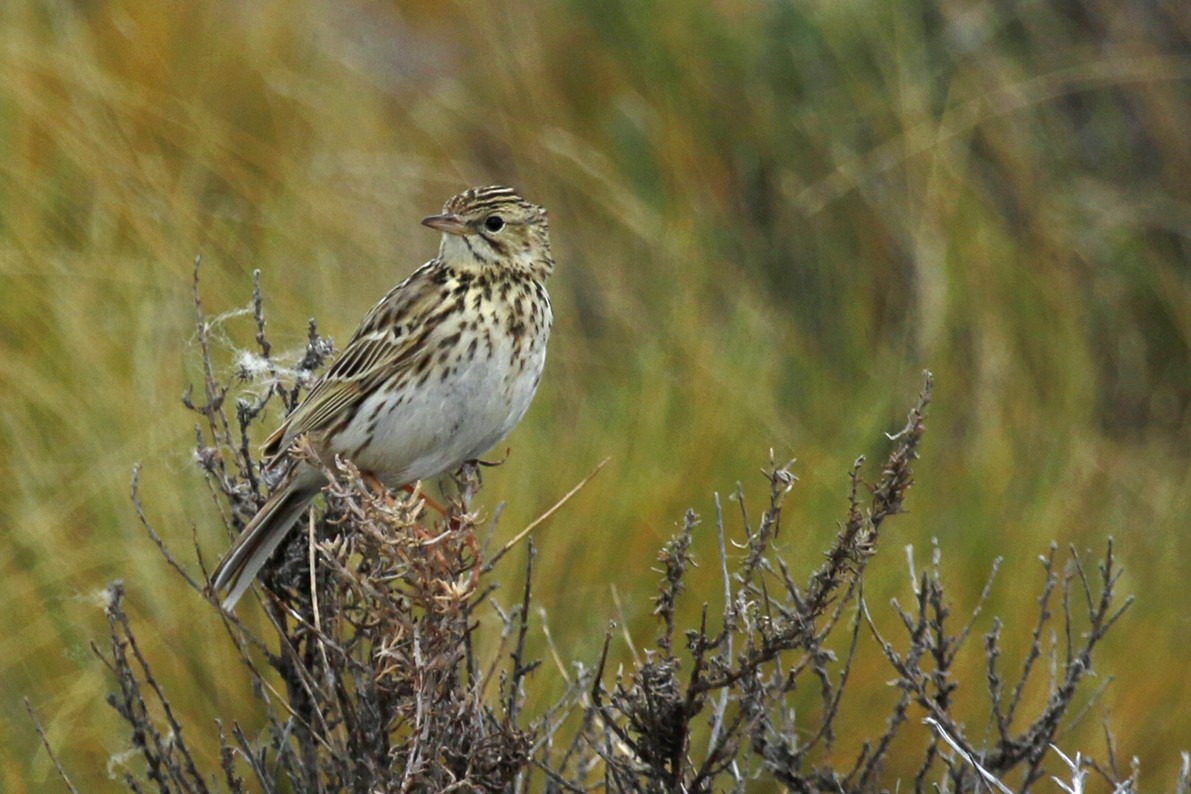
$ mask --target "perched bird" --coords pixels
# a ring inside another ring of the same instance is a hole
[[[503,186],[472,188],[448,200],[441,214],[425,218],[421,223],[443,233],[438,254],[392,290],[371,310],[329,370],[265,443],[266,467],[286,467],[280,483],[212,573],[212,589],[227,592],[221,604],[230,611],[326,481],[318,469],[287,455],[295,440],[306,434],[314,451],[328,463],[339,454],[389,487],[402,486],[449,471],[477,457],[504,438],[525,414],[539,385],[553,316],[545,284],[553,269],[546,212]]]

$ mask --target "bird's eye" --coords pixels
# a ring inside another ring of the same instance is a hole
[[[505,226],[505,222],[501,216],[497,215],[491,215],[486,218],[484,222],[485,228],[491,232],[499,232]]]

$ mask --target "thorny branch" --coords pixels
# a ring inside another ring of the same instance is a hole
[[[863,580],[891,517],[902,512],[922,443],[933,382],[929,374],[874,483],[862,480],[863,458],[851,468],[845,515],[818,568],[800,575],[778,543],[785,500],[796,484],[791,462],[764,468],[769,502],[754,522],[738,487],[739,527],[733,528],[716,499],[715,530],[722,604],[685,605],[701,548],[700,519],[692,510],[659,555],[661,580],[652,607],[660,625],[652,647],[639,655],[626,626],[629,664],[617,662],[611,627],[594,666],[577,661],[569,671],[537,610],[552,669],[532,660],[534,546],[529,544],[519,598],[507,609],[495,599],[494,567],[538,522],[482,560],[471,501],[480,486],[474,468],[462,471],[445,518],[430,522],[416,493],[406,500],[372,492],[347,460],[326,469],[326,500],[272,559],[262,588],[272,636],[259,638],[233,615],[220,613],[254,689],[265,727],[252,737],[236,722],[217,724],[218,770],[203,771],[179,719],[135,638],[119,582],[108,591],[109,647],[100,653],[117,686],[109,701],[129,727],[131,744],[144,761],[143,772],[123,771],[129,789],[167,792],[246,791],[512,791],[741,792],[755,779],[772,779],[792,791],[873,792],[900,787],[884,773],[897,737],[921,730],[925,749],[916,762],[914,790],[979,791],[992,775],[1024,792],[1048,773],[1045,764],[1092,665],[1093,651],[1131,602],[1115,595],[1120,574],[1111,540],[1094,577],[1075,550],[1060,573],[1053,546],[1044,558],[1038,612],[1020,668],[1006,680],[1000,639],[1007,627],[995,618],[983,644],[990,736],[979,745],[955,714],[959,689],[953,666],[993,585],[991,578],[967,622],[954,630],[936,545],[930,566],[914,579],[912,607],[894,606],[902,640],[886,640],[863,597]],[[334,349],[311,321],[305,354],[289,370],[269,343],[258,275],[249,308],[258,352],[223,379],[211,331],[220,321],[202,310],[196,259],[194,277],[196,336],[202,363],[199,398],[188,390],[182,402],[198,415],[196,458],[230,532],[235,532],[263,501],[268,484],[249,441],[274,395],[290,410]],[[839,760],[835,749],[865,626],[894,676],[898,694],[879,733],[850,761]],[[168,548],[139,498],[139,467],[132,478],[135,514],[166,560],[214,610],[218,606]],[[1048,649],[1058,666],[1045,705],[1031,715],[1025,693]],[[1121,778],[1110,733],[1107,764],[1076,760],[1122,790],[1132,790],[1137,770]],[[496,615],[496,641],[479,641],[480,614]],[[538,694],[554,674],[562,694],[544,706]],[[1054,630],[1053,594],[1062,596],[1061,625]],[[228,397],[243,388],[229,417]]]

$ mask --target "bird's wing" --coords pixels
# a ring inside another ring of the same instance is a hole
[[[351,418],[360,404],[382,383],[417,361],[437,323],[426,322],[434,307],[441,305],[442,295],[436,279],[437,263],[433,259],[392,290],[369,312],[336,361],[300,404],[266,440],[262,448],[270,466],[284,455],[297,436],[330,428]]]

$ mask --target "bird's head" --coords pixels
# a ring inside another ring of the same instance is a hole
[[[452,266],[472,269],[501,268],[528,271],[542,281],[553,269],[545,210],[523,199],[510,188],[499,186],[471,188],[451,198],[444,206],[442,214],[429,216],[421,223],[443,233],[439,257]]]

